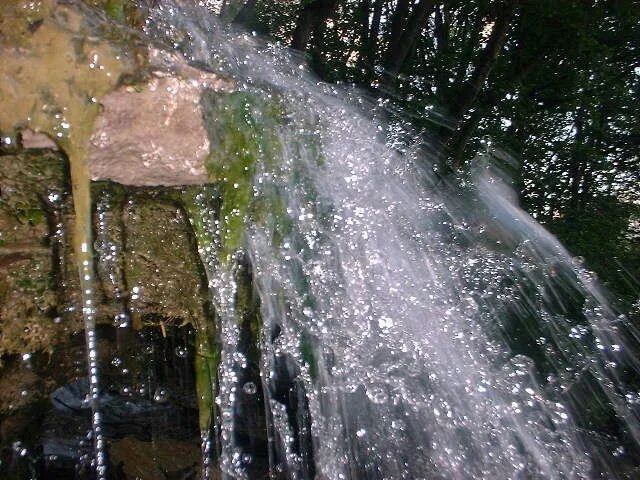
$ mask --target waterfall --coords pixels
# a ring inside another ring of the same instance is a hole
[[[586,478],[607,470],[620,452],[638,447],[638,397],[626,380],[639,369],[633,354],[637,332],[611,309],[595,278],[555,238],[518,207],[508,179],[496,166],[503,157],[489,153],[476,161],[475,171],[451,181],[442,181],[431,174],[430,159],[405,126],[391,119],[360,91],[319,83],[300,59],[283,48],[221,24],[204,10],[164,1],[151,14],[146,33],[162,46],[178,49],[190,63],[233,78],[238,91],[203,105],[213,145],[222,145],[212,163],[222,187],[220,219],[201,203],[194,216],[207,218],[203,251],[222,344],[217,401],[222,473],[227,478],[247,478],[252,458],[237,441],[237,397],[259,387],[240,381],[247,366],[246,355],[237,351],[241,336],[237,310],[238,270],[247,269],[259,303],[260,388],[265,400],[271,478],[293,479]],[[612,411],[626,444],[605,443],[586,427],[594,414]],[[234,143],[216,122],[233,117],[243,146]]]
[[[640,334],[632,320],[619,313],[595,274],[519,206],[511,172],[514,160],[487,141],[468,171],[443,175],[438,151],[390,101],[380,101],[352,86],[322,83],[310,72],[302,55],[221,21],[205,7],[217,2],[172,0],[127,3],[42,0],[38,2],[10,2],[3,25],[14,33],[2,41],[0,97],[9,102],[0,112],[2,171],[0,261],[0,368],[0,476],[14,478],[166,478],[312,480],[538,479],[631,478],[640,469]],[[430,118],[446,129],[448,119]]]

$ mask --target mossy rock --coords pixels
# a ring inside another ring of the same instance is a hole
[[[52,350],[54,345],[71,331],[79,326],[79,316],[73,314],[74,308],[69,308],[77,297],[67,294],[67,287],[77,291],[77,269],[69,255],[65,233],[68,229],[66,224],[71,208],[66,160],[60,155],[50,152],[43,151],[0,156],[0,355]]]
[[[280,104],[275,100],[266,100],[256,94],[245,92],[236,92],[225,94],[205,92],[202,100],[205,123],[211,144],[211,152],[205,165],[211,180],[219,186],[221,201],[219,221],[220,225],[220,243],[219,258],[222,263],[227,263],[235,252],[243,246],[246,223],[251,210],[259,209],[254,201],[253,181],[257,166],[261,162],[272,168],[278,165],[282,155],[281,144],[278,135],[278,127],[284,123],[284,115]]]
[[[161,189],[133,189],[128,193],[123,220],[126,240],[125,259],[125,276],[130,294],[129,305],[133,314],[151,321],[155,318],[161,318],[172,322],[197,324],[205,315],[203,308],[202,271],[196,251],[190,225],[182,208],[168,198],[158,194]]]

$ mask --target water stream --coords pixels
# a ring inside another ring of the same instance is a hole
[[[261,378],[267,412],[271,478],[378,479],[463,478],[588,478],[602,472],[608,479],[617,456],[634,455],[639,437],[637,395],[627,383],[639,369],[633,354],[637,332],[611,310],[595,279],[552,236],[518,207],[508,180],[497,167],[500,155],[477,159],[475,172],[445,183],[430,174],[429,158],[408,142],[412,133],[388,118],[358,91],[321,84],[307,71],[303,61],[285,50],[219,24],[210,16],[163,1],[148,24],[149,36],[179,50],[191,62],[233,77],[242,93],[272,102],[283,116],[275,121],[277,159],[265,160],[264,134],[250,130],[260,147],[251,186],[252,202],[267,211],[256,215],[238,209],[225,214],[246,217],[246,243],[237,248],[248,256],[260,305]],[[239,332],[235,322],[233,266],[208,271],[219,315],[223,349],[220,371],[221,469],[227,478],[246,478],[252,455],[234,441],[234,399],[245,386],[238,382],[247,360],[236,352]],[[605,441],[589,428],[593,417],[615,411],[617,436]],[[264,112],[248,100],[240,123],[247,128],[264,121]],[[222,238],[233,220],[223,218],[211,234]],[[239,265],[240,253],[232,253],[230,265]]]
[[[445,180],[432,173],[432,160],[409,127],[357,89],[320,83],[308,70],[303,59],[280,46],[219,23],[206,9],[163,0],[151,12],[145,28],[146,39],[157,48],[179,53],[192,65],[234,79],[236,92],[205,95],[201,103],[213,151],[209,172],[214,185],[177,194],[192,225],[215,323],[195,325],[193,357],[202,446],[201,477],[237,479],[352,480],[623,478],[618,465],[640,463],[638,331],[612,308],[595,277],[550,234],[517,206],[517,198],[499,164],[511,161],[496,151],[477,158],[473,171]],[[70,158],[76,215],[77,255],[83,299],[95,470],[101,480],[110,474],[100,415],[101,390],[92,300],[94,259],[88,174],[80,152]],[[104,232],[98,231],[98,258],[113,251]],[[130,329],[124,303],[120,314]]]

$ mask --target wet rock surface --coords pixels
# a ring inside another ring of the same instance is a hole
[[[179,203],[170,201],[170,195],[163,195],[161,191],[141,189],[132,191],[127,195],[123,217],[123,226],[127,241],[124,262],[125,274],[129,288],[129,304],[134,321],[155,323],[160,319],[166,323],[179,323],[187,322],[197,325],[199,320],[207,317],[203,306],[206,301],[206,295],[204,274],[201,268],[194,237],[187,218]]]
[[[0,136],[6,145],[15,145],[19,140],[25,149],[63,149],[74,165],[87,163],[92,180],[111,180],[130,185],[181,185],[206,183],[209,179],[204,165],[211,147],[204,127],[200,102],[204,91],[232,91],[233,83],[219,75],[190,66],[183,58],[168,52],[144,46],[132,31],[114,23],[96,22],[91,17],[100,14],[81,8],[77,4],[47,0],[36,2],[11,0],[0,18],[0,52],[4,61],[0,65]],[[102,7],[112,16],[124,21],[126,2],[106,2]]]
[[[72,307],[74,300],[73,290],[77,290],[77,275],[72,256],[65,253],[65,245],[68,241],[67,232],[69,224],[72,220],[65,159],[59,155],[47,152],[0,156],[0,355],[19,355],[28,354],[39,350],[50,351],[60,338],[81,325]]]
[[[236,117],[221,137],[203,128],[217,111],[209,103],[234,91],[234,84],[216,74],[189,65],[182,57],[141,45],[136,34],[113,23],[92,19],[94,12],[74,2],[11,0],[0,19],[0,99],[4,105],[0,115],[0,478],[93,478],[92,455],[91,406],[87,399],[87,355],[82,310],[90,307],[98,327],[96,338],[101,385],[99,402],[110,461],[109,469],[114,479],[197,478],[201,469],[199,411],[219,416],[214,404],[215,372],[207,398],[195,394],[194,367],[200,358],[219,355],[218,335],[192,222],[185,201],[205,191],[215,209],[220,209],[219,188],[212,185],[211,161],[222,174],[229,142],[252,157],[260,146],[250,142],[255,132]],[[257,391],[240,395],[237,431],[239,446],[258,455],[250,457],[252,478],[264,478],[268,469],[267,440],[257,354],[256,308],[248,277],[242,305],[244,349],[252,366],[243,381]],[[77,225],[85,225],[90,234],[81,238],[92,243],[95,282],[81,284],[78,265],[88,265],[91,258],[72,233]],[[244,196],[248,196],[251,170],[237,161],[224,178],[227,191],[237,182]],[[125,2],[86,1],[103,7],[112,18],[136,22]],[[231,93],[237,104],[248,110],[254,104]],[[209,351],[195,348],[206,330]],[[80,298],[90,289],[91,307]]]
[[[193,461],[199,454],[198,406],[193,379],[195,325],[211,321],[203,288],[203,274],[191,227],[180,204],[181,189],[128,187],[108,182],[94,183],[92,190],[97,282],[95,295],[103,401],[106,433],[115,456],[111,466],[116,478],[194,478]],[[67,161],[63,155],[43,148],[0,155],[0,404],[0,478],[92,478],[90,464],[90,411],[83,398],[87,371],[77,267],[70,233],[75,219],[72,210]],[[142,457],[150,452],[155,456],[143,462]],[[183,452],[171,462],[172,453]]]
[[[117,480],[159,478],[195,478],[200,452],[200,442],[192,365],[194,353],[194,331],[189,328],[168,328],[164,335],[157,329],[147,329],[130,333],[128,341],[124,341],[122,329],[103,326],[99,330],[102,354],[111,361],[101,361],[103,373],[99,400],[112,477]],[[82,376],[84,351],[82,336],[76,336],[66,350],[57,350],[52,360],[58,366],[65,366],[67,375],[75,372],[78,377],[65,379],[63,371],[49,381],[49,385],[36,402],[30,394],[30,403],[18,406],[12,415],[0,411],[0,478],[16,479],[37,478],[41,479],[94,478],[90,464],[92,449],[91,424],[91,407],[87,399],[89,381]],[[46,377],[50,372],[36,361],[18,372],[24,378]],[[24,375],[24,369],[29,368],[31,375]],[[69,365],[79,365],[77,371]],[[7,374],[2,379],[11,379]]]
[[[197,445],[192,442],[162,440],[154,442],[144,442],[131,437],[127,437],[113,443],[111,447],[112,462],[117,466],[124,478],[143,478],[147,480],[187,480],[199,478],[200,471],[199,467],[200,451]]]
[[[196,69],[174,55],[152,48],[149,53],[151,66],[154,70],[148,84],[122,87],[107,95],[102,101],[103,109],[96,122],[89,153],[89,168],[93,180],[110,180],[129,185],[181,185],[206,183],[209,179],[204,164],[211,148],[204,125],[200,102],[204,90],[223,91],[232,90],[232,84],[218,75]]]

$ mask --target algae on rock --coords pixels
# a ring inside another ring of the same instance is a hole
[[[198,267],[199,262],[191,236],[188,220],[180,207],[158,193],[160,189],[149,189],[132,189],[128,191],[123,220],[126,238],[125,265],[125,275],[130,293],[129,303],[133,315],[146,316],[152,321],[154,317],[180,323],[191,323],[195,325],[204,316],[203,307],[201,271]]]
[[[199,405],[199,427],[204,440],[211,435],[215,413],[214,393],[217,389],[218,372],[221,352],[216,339],[217,329],[213,318],[204,318],[199,322],[195,323],[196,331],[196,355],[195,359],[196,389]],[[212,254],[216,249],[209,222],[211,218],[210,213],[218,210],[217,199],[218,201],[217,189],[210,186],[185,188],[181,193],[179,198],[189,219],[197,245],[197,249],[205,272],[205,276],[208,280],[210,273],[208,269]]]
[[[255,206],[253,201],[254,195],[253,182],[256,166],[260,161],[270,165],[278,164],[281,154],[281,147],[277,131],[284,118],[278,102],[265,100],[255,94],[244,92],[236,92],[224,94],[209,92],[203,96],[205,122],[211,142],[211,151],[206,166],[211,180],[220,186],[221,205],[219,218],[220,240],[219,258],[222,263],[229,263],[234,252],[243,246],[247,217]]]
[[[73,268],[66,268],[74,261],[65,256],[64,246],[69,217],[70,201],[66,162],[59,154],[43,152],[0,156],[0,355],[19,354],[41,350],[50,352],[56,343],[61,342],[61,337],[80,325],[73,309],[73,290],[77,291],[77,278]]]

